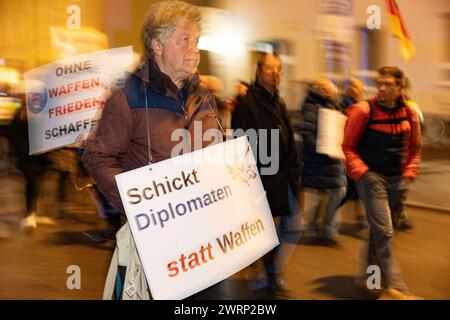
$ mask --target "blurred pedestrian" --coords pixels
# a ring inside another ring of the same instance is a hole
[[[27,111],[24,101],[21,108],[17,111],[11,124],[0,127],[0,135],[7,137],[13,147],[17,161],[17,167],[23,174],[25,181],[25,191],[26,211],[24,216],[19,222],[19,227],[22,232],[30,232],[36,230],[38,222],[37,210],[39,195],[39,191],[45,174],[50,163],[44,154],[36,155],[29,155],[28,121],[27,120]],[[54,224],[49,218],[45,219],[40,218],[40,222],[44,224]]]
[[[356,103],[363,100],[366,91],[364,83],[362,80],[356,77],[352,76],[348,80],[346,89],[342,97],[342,99],[341,104],[344,110]]]
[[[318,153],[317,149],[319,125],[319,114],[321,109],[333,110],[337,112],[343,113],[337,101],[337,87],[328,79],[324,77],[319,77],[312,82],[309,92],[300,110],[300,120],[298,128],[303,140],[303,165],[301,194],[302,198],[302,205],[305,223],[305,236],[314,241],[319,241],[326,245],[336,245],[339,233],[336,218],[337,211],[346,191],[346,174],[343,160],[322,153]]]
[[[229,104],[223,98],[223,87],[222,83],[220,79],[214,76],[208,75],[200,75],[200,85],[205,89],[210,91],[214,98],[215,103],[218,111],[218,114],[221,126],[223,130],[229,129],[231,125],[231,108]]]
[[[392,211],[392,218],[393,224],[395,229],[400,230],[408,230],[413,228],[414,226],[412,221],[407,213],[406,207],[406,203],[407,197],[409,193],[410,187],[410,183],[402,184],[402,188],[398,191],[400,192],[399,200],[396,206]],[[421,127],[423,128],[424,119],[421,111],[416,101],[412,97],[410,93],[411,83],[409,79],[405,77],[405,85],[402,94],[405,100],[405,104],[415,110],[418,115]]]
[[[349,175],[356,181],[357,192],[364,207],[369,225],[369,244],[367,265],[378,265],[380,269],[385,282],[383,298],[404,299],[415,298],[409,291],[401,276],[400,266],[396,258],[393,243],[394,232],[391,214],[398,203],[403,186],[416,178],[420,164],[421,138],[420,122],[417,112],[406,104],[402,92],[404,85],[404,74],[398,67],[383,67],[378,70],[377,87],[377,96],[370,100],[357,103],[349,109],[344,138],[343,148]],[[361,280],[364,284],[367,276],[361,276]]]
[[[279,95],[278,89],[281,78],[281,61],[278,55],[274,54],[263,54],[258,60],[255,81],[250,87],[247,94],[236,107],[232,119],[232,129],[254,130],[265,129],[270,130],[265,139],[257,141],[259,146],[264,145],[271,151],[271,143],[274,130],[279,130],[279,151],[277,155],[271,154],[272,157],[279,156],[279,167],[277,172],[272,175],[261,174],[261,178],[272,214],[278,227],[278,234],[281,244],[263,257],[265,271],[269,288],[272,292],[274,298],[291,298],[292,294],[285,282],[281,278],[282,273],[300,238],[301,232],[301,219],[299,206],[297,198],[298,192],[298,181],[300,174],[300,168],[295,147],[293,133],[284,102]],[[259,158],[257,164],[259,170],[268,164],[262,164]]]
[[[364,82],[359,78],[352,76],[347,82],[345,91],[341,99],[341,106],[345,113],[354,104],[359,102],[363,100],[365,95],[366,90]],[[347,188],[345,196],[342,200],[340,206],[342,206],[350,200],[353,204],[353,212],[355,216],[356,223],[357,229],[357,233],[368,227],[367,226],[365,215],[359,201],[356,189],[355,183],[352,178],[347,175]],[[365,237],[365,233],[364,235],[358,235],[359,239]]]

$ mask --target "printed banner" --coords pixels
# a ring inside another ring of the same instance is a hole
[[[246,137],[242,137],[187,154],[117,175],[116,180],[135,243],[154,299],[183,299],[215,284],[241,270],[261,257],[275,247],[279,243],[272,216],[250,147]]]
[[[125,69],[132,63],[133,55],[132,46],[100,51],[67,58],[29,71],[24,74],[27,106],[30,154],[41,153],[74,143],[79,135],[88,132],[91,127],[96,125],[97,120],[93,119],[97,111],[102,110],[105,102],[104,90],[112,81],[123,77]]]

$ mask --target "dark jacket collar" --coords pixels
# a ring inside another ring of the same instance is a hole
[[[259,105],[267,110],[274,116],[278,119],[279,123],[285,123],[285,115],[283,109],[284,103],[281,99],[279,95],[279,91],[277,89],[273,96],[270,92],[260,85],[255,82],[250,86],[249,91],[255,98],[258,102],[258,106]]]
[[[266,89],[262,86],[256,82],[252,84],[253,91],[258,95],[264,99],[267,100],[271,101],[275,101],[279,100],[279,92],[277,89],[273,95]]]
[[[148,56],[145,61],[141,64],[135,74],[142,79],[144,85],[150,87],[159,94],[170,97],[176,99],[180,99],[180,91],[176,85],[172,81],[169,76],[161,71],[155,60]],[[194,91],[198,88],[200,80],[198,73],[196,73],[186,80],[182,89],[180,90],[187,95],[187,94]]]

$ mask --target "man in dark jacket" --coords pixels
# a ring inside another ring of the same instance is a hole
[[[338,228],[335,218],[336,213],[341,201],[345,195],[346,189],[346,180],[345,169],[343,160],[332,157],[326,154],[320,154],[316,151],[319,117],[319,110],[322,108],[339,111],[340,113],[340,108],[336,102],[337,94],[337,88],[331,81],[324,77],[320,77],[313,81],[310,91],[303,104],[300,113],[299,132],[302,136],[304,145],[303,155],[302,196],[302,205],[305,221],[305,235],[314,239],[324,240],[324,244],[336,244],[336,240],[338,235]],[[319,216],[319,212],[323,207],[324,217]],[[318,222],[323,220],[323,224]]]
[[[232,118],[232,128],[245,130],[253,129],[259,131],[258,149],[268,147],[264,150],[271,150],[271,164],[263,163],[258,155],[258,167],[271,211],[278,225],[278,234],[281,244],[264,257],[264,265],[269,287],[274,293],[276,297],[289,297],[289,291],[280,276],[300,237],[301,221],[297,199],[298,181],[300,174],[300,168],[294,143],[293,132],[287,114],[285,104],[279,96],[278,89],[281,76],[281,60],[277,54],[265,54],[258,59],[255,83],[249,89],[244,99],[237,105]],[[269,165],[272,166],[274,161],[278,161],[278,170],[274,172],[268,172]],[[268,131],[267,135],[262,133],[261,129]],[[278,153],[273,151],[279,145]],[[272,135],[279,138],[275,140]]]

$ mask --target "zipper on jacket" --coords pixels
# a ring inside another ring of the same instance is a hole
[[[189,121],[186,109],[185,110],[185,106],[184,99],[182,94],[182,90],[180,88],[179,95],[179,102],[185,116],[185,124],[184,129],[188,129],[189,123]]]
[[[184,128],[187,129],[188,129],[189,125],[189,121],[187,113],[185,108],[185,104],[181,101],[180,104],[184,113],[185,117],[185,124]]]
[[[184,99],[183,100],[182,90],[180,90],[178,96],[178,100],[173,98],[166,95],[165,97],[176,101],[178,102],[185,116],[185,124],[184,128],[187,129],[188,129],[189,120],[188,117],[187,112],[185,108]],[[151,84],[148,82],[143,81],[144,88],[152,88]],[[142,67],[143,69],[143,66]]]

